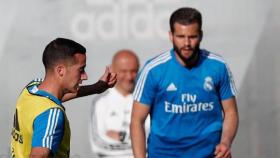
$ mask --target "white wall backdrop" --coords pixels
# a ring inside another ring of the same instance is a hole
[[[42,52],[46,44],[57,37],[72,38],[87,47],[88,58],[86,70],[90,78],[85,84],[93,83],[97,80],[111,60],[112,55],[119,49],[127,48],[136,51],[142,64],[148,59],[163,51],[170,49],[171,45],[168,38],[169,25],[168,21],[171,13],[179,7],[186,6],[195,7],[201,11],[203,16],[203,23],[204,37],[201,47],[220,54],[225,57],[232,70],[239,93],[238,98],[240,117],[240,128],[233,146],[234,157],[241,158],[270,158],[280,156],[280,77],[278,69],[280,56],[278,50],[280,30],[280,2],[276,0],[213,0],[209,1],[201,0],[27,0],[23,1],[17,0],[0,0],[0,85],[1,89],[0,100],[0,158],[9,157],[9,143],[13,115],[17,98],[22,88],[31,80],[38,77],[43,77],[44,71],[41,61]],[[77,158],[95,157],[90,145],[89,135],[90,111],[94,95],[65,103],[66,111],[70,120],[72,132],[71,156]]]

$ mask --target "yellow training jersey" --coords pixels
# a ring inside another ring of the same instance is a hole
[[[50,152],[51,157],[58,158],[68,158],[70,150],[70,131],[69,122],[66,116],[63,106],[58,104],[50,98],[36,93],[38,90],[37,86],[40,82],[31,82],[28,86],[24,88],[17,101],[15,114],[14,115],[14,122],[12,131],[11,146],[12,158],[29,158],[30,153],[32,148],[32,138],[34,130],[33,129],[33,124],[36,117],[47,110],[54,109],[59,109],[63,111],[64,119],[64,130],[63,134],[62,139],[55,153]]]

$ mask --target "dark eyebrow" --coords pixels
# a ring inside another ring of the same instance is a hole
[[[174,35],[177,37],[187,37],[184,35]]]

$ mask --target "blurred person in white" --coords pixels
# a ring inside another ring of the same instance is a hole
[[[133,158],[131,143],[129,126],[133,100],[132,95],[139,66],[139,60],[137,56],[133,51],[124,49],[119,51],[113,56],[112,63],[112,71],[117,74],[117,82],[114,88],[111,89],[102,95],[95,99],[94,104],[92,110],[92,129],[91,133],[92,137],[92,147],[95,153],[100,157],[106,157]],[[149,120],[145,122],[149,125]]]

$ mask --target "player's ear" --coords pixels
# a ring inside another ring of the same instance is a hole
[[[60,64],[59,63],[56,67],[55,65],[55,73],[60,77],[66,76],[65,75],[66,71],[66,67],[64,65]]]
[[[201,29],[200,31],[199,40],[202,41],[203,35],[203,31]]]
[[[169,31],[169,38],[172,43],[173,43],[173,35],[172,31]]]

